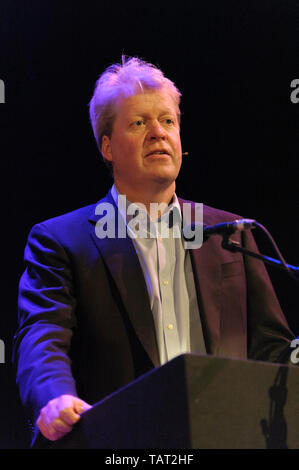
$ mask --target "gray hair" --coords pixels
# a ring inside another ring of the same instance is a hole
[[[122,55],[122,63],[109,66],[100,76],[96,83],[94,93],[89,104],[90,119],[93,131],[100,153],[103,135],[111,137],[114,122],[116,114],[115,105],[119,98],[125,98],[139,93],[143,93],[147,90],[159,90],[163,88],[167,89],[175,104],[177,111],[178,120],[180,120],[180,109],[179,109],[181,93],[172,81],[165,77],[162,71],[152,64],[135,57],[127,58]],[[111,170],[111,164],[104,159],[108,166]]]

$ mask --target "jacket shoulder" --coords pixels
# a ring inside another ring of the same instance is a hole
[[[207,205],[203,205],[203,208],[204,222],[209,224],[210,225],[223,222],[228,222],[232,221],[236,219],[242,218],[240,215],[224,210],[212,207]]]
[[[30,241],[37,239],[42,243],[49,244],[48,239],[56,240],[61,246],[75,246],[84,244],[86,239],[89,235],[90,222],[89,221],[93,216],[97,202],[74,210],[69,212],[43,221],[34,225],[31,230],[28,239]]]
[[[34,225],[33,229],[38,228],[44,229],[53,232],[59,231],[65,229],[71,229],[79,226],[79,227],[86,223],[93,212],[96,204],[91,204],[80,208],[76,209],[67,213],[60,215],[54,217],[40,222]]]
[[[203,221],[205,224],[212,225],[223,222],[228,222],[232,221],[236,219],[243,218],[240,215],[232,212],[221,209],[216,208],[205,204],[203,204]],[[200,203],[192,201],[191,201],[180,198],[179,197],[180,204],[188,203],[193,205],[198,204]]]

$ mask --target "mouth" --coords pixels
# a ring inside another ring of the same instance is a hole
[[[145,155],[146,159],[148,157],[158,157],[165,156],[169,157],[170,155],[170,154],[167,150],[163,149],[156,149],[150,152]]]

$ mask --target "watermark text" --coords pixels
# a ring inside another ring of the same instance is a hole
[[[295,89],[291,92],[290,96],[290,99],[293,104],[295,104],[299,103],[299,79],[293,79],[291,82],[290,87]]]
[[[5,346],[4,341],[0,339],[0,364],[4,364],[5,362]]]
[[[95,227],[95,233],[98,239],[111,238],[125,238],[128,236],[133,239],[140,238],[157,238],[161,239],[178,238],[183,238],[184,248],[189,249],[201,248],[203,241],[203,203],[197,203],[192,204],[184,202],[180,210],[176,207],[171,208],[165,203],[150,203],[148,211],[144,204],[140,203],[127,203],[126,196],[119,194],[118,201],[118,211],[115,205],[108,202],[101,202],[96,206],[95,213],[99,218]]]
[[[297,348],[293,350],[291,354],[290,359],[293,364],[298,364],[299,362],[299,337],[296,338],[291,341],[290,346],[292,348]]]
[[[5,86],[4,81],[0,79],[0,104],[4,104],[5,102]]]

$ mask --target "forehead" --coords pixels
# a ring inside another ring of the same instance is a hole
[[[172,113],[176,114],[178,110],[175,102],[173,97],[165,90],[159,90],[151,91],[153,90],[123,98],[119,99],[116,105],[116,114],[120,117],[133,114],[151,114]]]

